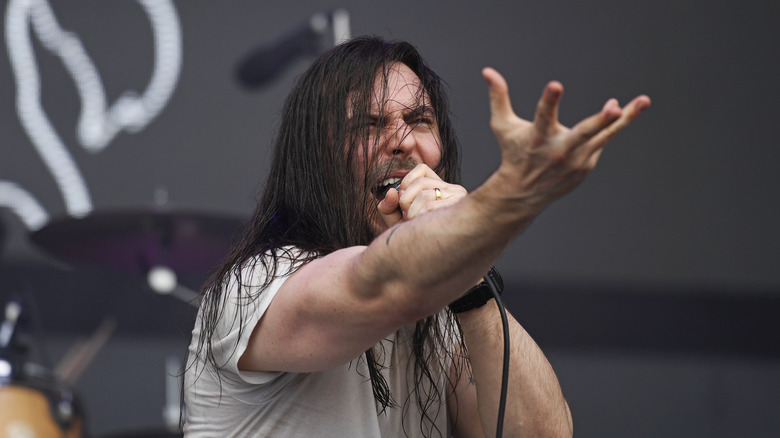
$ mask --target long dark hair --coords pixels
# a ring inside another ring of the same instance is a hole
[[[372,165],[359,166],[358,157],[374,157],[376,146],[370,142],[368,117],[372,102],[383,102],[382,96],[373,95],[376,79],[383,76],[386,82],[388,69],[395,63],[406,64],[421,81],[420,100],[427,95],[429,102],[421,102],[434,111],[441,141],[441,160],[435,170],[445,181],[459,183],[459,150],[449,114],[449,108],[442,80],[428,67],[416,49],[407,42],[389,42],[374,36],[358,38],[337,46],[318,58],[300,78],[285,103],[270,170],[260,201],[240,240],[225,261],[204,285],[201,321],[201,335],[198,353],[216,368],[220,368],[211,350],[211,339],[223,309],[222,295],[232,278],[241,286],[238,293],[251,299],[261,293],[274,277],[287,274],[276,270],[278,257],[291,257],[302,264],[348,246],[367,245],[375,238],[374,221],[377,213],[366,206],[374,196],[369,175]],[[429,381],[432,392],[416,393],[417,403],[431,424],[419,426],[433,432],[433,418],[442,413],[428,411],[442,404],[444,394],[439,393],[433,381],[436,369],[453,360],[451,348],[444,348],[447,342],[459,338],[460,330],[456,319],[447,311],[418,322],[413,337],[415,356],[415,382]],[[396,405],[372,348],[364,355],[376,399],[383,409]],[[241,269],[256,257],[268,274],[263,285],[246,286],[241,277]],[[239,326],[243,328],[244,314],[239,305]],[[301,252],[283,251],[288,247],[294,247]],[[450,369],[437,369],[447,375]]]

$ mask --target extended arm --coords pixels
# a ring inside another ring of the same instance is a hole
[[[491,123],[502,148],[502,161],[499,169],[471,194],[444,208],[438,208],[391,227],[366,247],[347,248],[307,264],[287,280],[254,330],[250,345],[241,362],[242,368],[271,371],[316,371],[349,361],[399,327],[437,312],[462,294],[484,274],[510,242],[552,201],[575,187],[595,165],[603,145],[650,103],[646,97],[637,98],[623,110],[611,99],[599,113],[586,119],[570,130],[557,123],[557,108],[562,90],[560,84],[550,83],[545,90],[534,122],[524,121],[512,113],[506,84],[497,72],[486,69],[485,76],[490,86],[492,117]],[[395,192],[379,205],[380,212],[389,214],[397,208],[398,198]],[[423,201],[416,203],[439,202],[429,199],[432,187],[418,187],[417,192]],[[402,190],[412,190],[410,178],[404,178]],[[414,204],[402,201],[401,206],[409,211]],[[421,178],[427,184],[432,184],[432,178]]]

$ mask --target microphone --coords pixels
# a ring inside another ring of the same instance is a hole
[[[326,36],[329,26],[333,31],[333,42],[337,44],[349,38],[349,16],[345,10],[339,9],[333,11],[316,13],[307,20],[299,24],[277,39],[251,52],[242,59],[236,69],[236,77],[245,88],[257,89],[274,80],[281,72],[298,58],[305,55],[316,56],[323,52],[327,47],[329,40]]]
[[[316,55],[322,50],[323,44],[322,37],[327,27],[327,16],[321,12],[314,15],[309,19],[293,28],[284,35],[252,52],[243,59],[239,64],[236,72],[239,80],[243,85],[249,88],[257,88],[277,77],[283,69],[293,62],[296,58],[302,55]]]
[[[401,213],[403,217],[403,212],[400,205],[400,188],[402,180],[399,180],[399,181],[394,184],[393,184],[392,188],[395,188],[396,190],[399,194],[399,198],[398,211],[401,212]]]

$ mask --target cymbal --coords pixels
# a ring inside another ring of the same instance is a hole
[[[31,241],[48,253],[67,262],[84,263],[97,266],[145,273],[154,266],[165,266],[177,273],[205,272],[217,266],[228,254],[243,219],[205,212],[160,210],[134,211],[121,211],[96,212],[82,218],[64,218],[56,220],[30,235]]]

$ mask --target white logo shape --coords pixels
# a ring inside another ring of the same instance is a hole
[[[66,69],[73,79],[81,102],[81,109],[77,129],[78,140],[86,150],[97,153],[105,149],[121,130],[133,133],[141,131],[155,118],[168,102],[178,81],[181,67],[181,30],[176,11],[171,0],[137,0],[150,20],[153,33],[155,58],[151,80],[142,94],[128,90],[109,108],[103,85],[98,72],[77,36],[61,28],[47,0],[9,0],[5,23],[6,44],[17,87],[16,108],[21,123],[39,155],[54,178],[63,197],[68,214],[79,218],[90,213],[93,208],[88,188],[72,156],[54,128],[42,106],[40,79],[31,38],[31,27],[45,49],[61,59]],[[31,194],[12,182],[0,181],[0,206],[7,206],[20,217],[29,230],[36,230],[48,223],[48,215]]]

